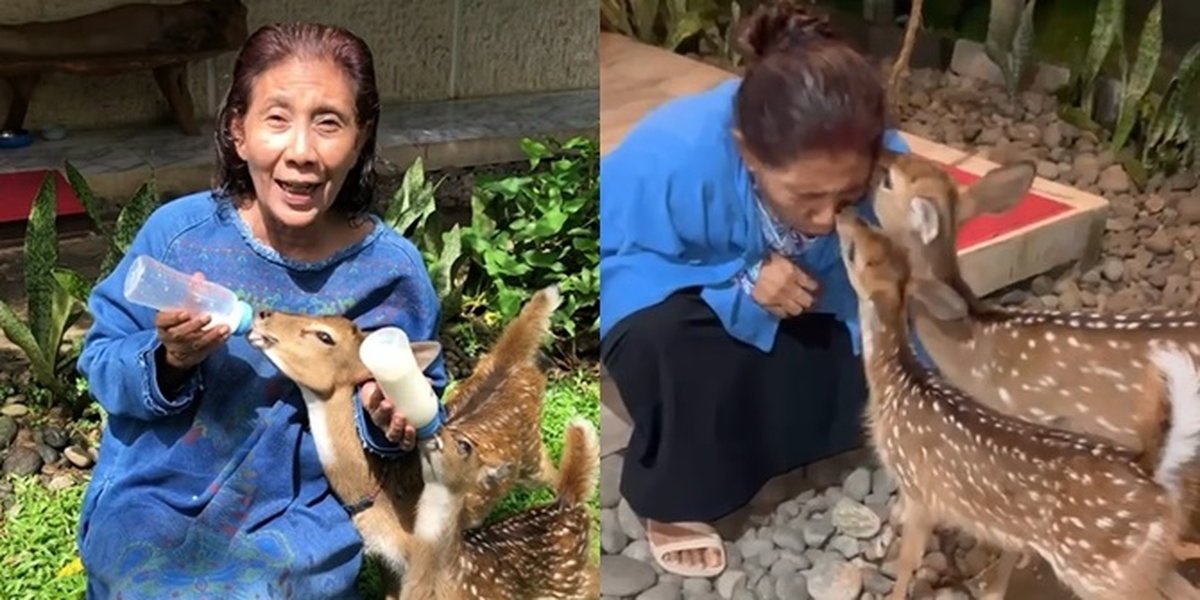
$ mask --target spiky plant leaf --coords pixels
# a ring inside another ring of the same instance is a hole
[[[1115,42],[1118,34],[1123,26],[1125,4],[1124,0],[1100,0],[1095,14],[1091,36],[1091,41],[1080,72],[1082,91],[1083,110],[1091,118],[1095,81]]]
[[[29,327],[45,360],[50,361],[56,351],[61,332],[56,315],[61,312],[55,304],[55,283],[52,272],[58,261],[57,216],[55,173],[48,171],[35,198],[28,218],[24,244],[25,264],[25,279],[29,320]]]
[[[1156,3],[1147,16],[1142,30],[1134,66],[1124,87],[1117,125],[1114,131],[1111,146],[1114,152],[1120,151],[1128,140],[1136,122],[1141,101],[1150,87],[1160,59],[1162,47],[1162,0]]]

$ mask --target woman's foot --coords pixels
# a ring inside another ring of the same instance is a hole
[[[718,533],[709,524],[694,522],[666,523],[648,520],[646,530],[651,551],[656,560],[666,571],[687,577],[712,577],[720,574],[726,566],[723,542]]]

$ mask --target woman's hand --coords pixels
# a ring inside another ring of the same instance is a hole
[[[195,315],[185,309],[173,311],[161,311],[156,315],[155,324],[159,338],[165,350],[163,357],[167,365],[179,372],[184,372],[199,364],[218,347],[229,339],[231,332],[229,326],[221,325],[207,330],[203,329],[211,322],[211,315]],[[204,281],[203,273],[196,272],[190,280],[194,284]]]
[[[816,281],[791,261],[772,251],[763,263],[753,290],[753,299],[770,312],[781,319],[798,315],[811,307],[819,287]]]
[[[218,347],[230,338],[230,330],[228,326],[222,325],[206,330],[202,329],[212,321],[209,315],[194,315],[186,311],[178,311],[163,311],[156,314],[155,323],[159,338],[165,349],[164,359],[169,366],[180,371],[186,371],[199,364]]]
[[[396,409],[390,399],[385,397],[382,390],[374,380],[369,380],[360,386],[360,393],[363,403],[376,426],[380,428],[390,442],[399,444],[402,450],[411,450],[415,444],[415,428],[408,424],[405,416]]]

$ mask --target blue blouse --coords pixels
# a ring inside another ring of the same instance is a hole
[[[832,314],[849,329],[856,355],[861,353],[857,298],[842,264],[837,233],[815,237],[803,236],[773,219],[759,198],[731,133],[734,127],[734,98],[741,80],[734,78],[701,93],[677,98],[652,111],[630,131],[622,143],[602,159],[600,256],[601,292],[601,337],[626,316],[658,303],[682,288],[701,287],[701,295],[733,337],[768,352],[772,349],[780,320],[753,300],[750,291],[759,266],[771,249],[785,255],[821,283],[821,291],[810,312]],[[895,130],[886,131],[884,145],[895,152],[908,152],[908,147]],[[866,220],[878,223],[869,202],[861,201],[857,208]]]

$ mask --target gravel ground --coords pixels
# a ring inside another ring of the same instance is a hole
[[[1146,189],[1140,191],[1101,140],[1058,119],[1053,96],[1029,91],[1012,103],[1000,87],[932,70],[916,70],[899,104],[899,114],[904,130],[966,151],[982,151],[998,163],[1026,157],[1037,161],[1040,176],[1106,197],[1112,204],[1099,263],[1085,271],[1070,266],[994,293],[989,300],[1030,308],[1120,310],[1196,307],[1200,294],[1200,201],[1196,170],[1152,177]],[[716,579],[686,579],[663,573],[652,560],[641,523],[617,492],[621,457],[612,455],[602,462],[602,593],[606,599],[759,599],[874,600],[884,598],[893,585],[891,563],[899,549],[890,513],[895,501],[893,484],[887,474],[865,465],[845,474],[840,485],[809,491],[780,505],[765,523],[747,529],[739,539],[725,542],[730,566]],[[967,536],[942,531],[931,541],[911,597],[950,600],[972,598],[964,582],[988,565],[994,556]]]

